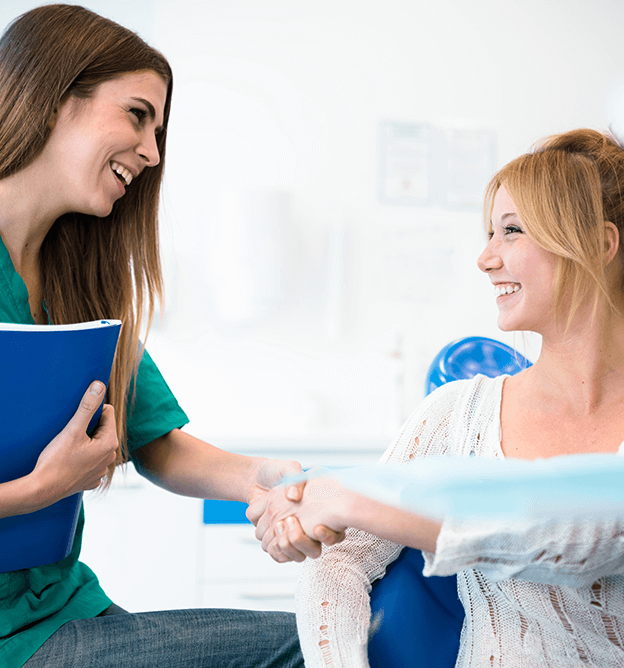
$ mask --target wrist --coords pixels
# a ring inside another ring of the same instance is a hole
[[[356,496],[352,491],[344,488],[336,480],[324,478],[319,478],[309,481],[304,489],[304,510],[307,502],[313,510],[312,516],[307,518],[308,523],[311,518],[315,525],[323,525],[336,532],[341,532],[353,524],[357,501]]]
[[[24,512],[34,512],[53,504],[62,497],[55,498],[50,484],[41,475],[37,475],[35,470],[20,480],[23,484],[24,496],[24,506],[29,509]]]
[[[1,507],[0,517],[4,517],[28,514],[42,509],[52,504],[57,499],[50,499],[49,491],[40,479],[40,477],[32,473],[23,477],[0,484],[0,509]]]
[[[361,502],[363,497],[348,489],[342,488],[341,489],[334,505],[334,511],[331,518],[332,522],[331,528],[335,531],[343,531],[350,527],[357,527],[358,515],[358,507]]]
[[[244,488],[242,491],[242,500],[246,503],[250,504],[254,500],[255,494],[259,484],[262,485],[261,476],[261,472],[262,466],[268,461],[268,458],[262,457],[247,457],[248,461],[248,466]]]

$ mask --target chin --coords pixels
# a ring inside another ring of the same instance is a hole
[[[113,209],[113,205],[109,207],[104,211],[98,214],[95,215],[100,218],[105,218],[110,215]]]
[[[95,204],[81,212],[87,215],[91,215],[100,218],[104,218],[111,214],[114,204],[115,203],[105,202]]]
[[[499,316],[497,323],[498,328],[502,331],[507,332],[515,331],[519,331],[523,328],[509,320]]]

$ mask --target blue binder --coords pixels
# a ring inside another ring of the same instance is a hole
[[[40,453],[57,434],[61,432],[74,414],[86,389],[96,379],[108,385],[121,324],[118,320],[102,321],[72,325],[28,325],[0,324],[0,483],[23,477],[33,470]],[[44,565],[64,559],[71,550],[82,498],[81,492],[33,513],[0,519],[0,573]],[[101,414],[101,405],[88,426],[88,432],[95,428]]]

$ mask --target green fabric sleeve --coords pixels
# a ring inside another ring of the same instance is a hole
[[[127,422],[128,450],[130,454],[135,450],[176,428],[180,428],[188,423],[189,419],[178,403],[159,370],[147,351],[145,350],[138,369],[136,383],[136,392],[134,398],[132,385],[128,402],[128,418]]]

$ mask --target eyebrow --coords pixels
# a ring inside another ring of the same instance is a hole
[[[510,218],[519,218],[517,213],[515,212],[508,212],[501,215],[500,220],[501,223]],[[490,221],[489,222],[491,226],[495,223],[493,221],[490,217]]]
[[[500,219],[500,223],[504,223],[503,222],[510,218],[517,218],[519,221],[519,217],[517,213],[518,212],[509,212],[502,214]],[[491,217],[489,223],[489,227],[490,231],[493,227],[494,223]]]
[[[132,100],[139,102],[145,105],[146,109],[147,109],[148,115],[153,122],[156,117],[156,113],[155,109],[153,105],[149,100],[139,97],[132,97]],[[156,134],[161,133],[165,128],[161,125],[155,129]]]

